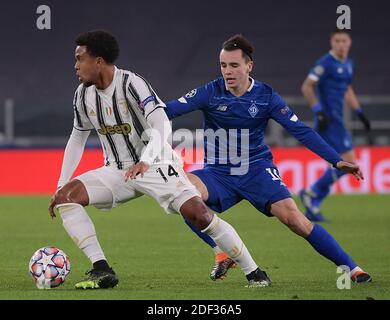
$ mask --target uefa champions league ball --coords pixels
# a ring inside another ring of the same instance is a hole
[[[58,286],[63,283],[70,272],[71,268],[69,259],[67,255],[61,250],[55,247],[42,247],[36,251],[33,255],[30,260],[29,267],[29,271],[36,285],[40,289],[50,289]]]

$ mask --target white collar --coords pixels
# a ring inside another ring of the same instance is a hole
[[[250,92],[254,86],[255,82],[255,80],[251,77],[248,78],[251,80],[251,83],[248,89],[247,88],[247,92]]]

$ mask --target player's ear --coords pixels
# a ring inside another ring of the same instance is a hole
[[[104,61],[105,60],[101,57],[97,57],[96,60],[96,64],[100,67],[101,67]]]
[[[247,65],[249,74],[251,72],[252,72],[254,62],[253,64],[253,61],[249,61]]]

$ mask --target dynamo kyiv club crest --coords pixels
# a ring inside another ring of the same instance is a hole
[[[256,105],[257,104],[253,103],[248,110],[248,111],[252,117],[255,117],[259,110]]]

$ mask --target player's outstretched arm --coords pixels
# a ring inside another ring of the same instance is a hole
[[[360,168],[357,164],[344,161],[340,161],[334,166],[337,168],[353,175],[358,179],[356,180],[364,180],[364,177],[362,172]]]
[[[270,117],[280,124],[291,134],[306,147],[334,166],[342,159],[338,153],[322,139],[323,138],[311,128],[302,122],[286,104],[284,100],[276,93],[274,93],[270,102]]]
[[[59,180],[57,185],[57,189],[61,188],[65,184],[70,180],[80,161],[85,147],[86,142],[90,133],[90,130],[83,131],[73,128],[72,132],[66,146],[63,159],[61,172]]]
[[[90,130],[82,131],[78,130],[74,127],[66,146],[63,159],[60,177],[57,186],[56,192],[64,186],[68,182],[69,182],[81,159],[85,146],[87,140],[90,133]],[[48,209],[51,216],[53,218],[56,216],[54,211],[55,201],[54,203],[55,195],[53,195],[50,201]]]
[[[285,121],[283,126],[305,146],[325,160],[332,164],[334,167],[351,174],[355,176],[359,180],[363,180],[364,178],[361,170],[358,165],[353,163],[347,162],[342,160],[339,154],[330,146],[324,141],[320,135],[311,128],[307,126],[302,122],[293,114],[287,123]]]
[[[209,102],[209,97],[213,87],[209,84],[205,85],[207,86],[200,87],[189,92],[181,98],[167,102],[166,105],[165,111],[169,119],[172,119],[177,117],[191,112],[202,108],[207,106]]]

